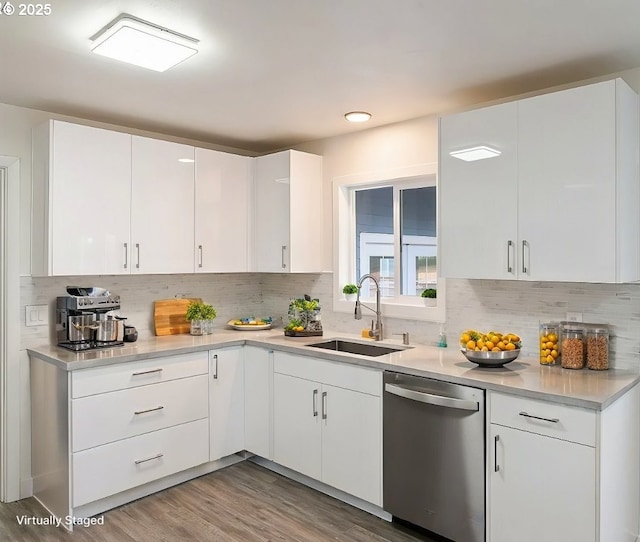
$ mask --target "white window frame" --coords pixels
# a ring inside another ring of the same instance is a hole
[[[334,312],[353,313],[354,304],[345,300],[341,290],[344,284],[356,282],[360,278],[355,276],[355,247],[353,241],[355,234],[355,205],[354,188],[374,188],[402,184],[401,189],[424,186],[423,177],[433,177],[436,188],[438,168],[436,162],[375,172],[369,172],[337,177],[333,178],[333,248],[334,252],[333,265],[333,308]],[[383,317],[388,317],[433,322],[444,323],[446,318],[446,289],[445,279],[438,276],[437,285],[437,305],[432,307],[426,306],[420,297],[398,295],[392,298],[381,298]],[[400,262],[400,239],[397,235],[394,245],[394,260]],[[400,218],[398,209],[394,209],[394,232],[400,232]],[[364,303],[375,303],[374,298],[363,298]],[[440,261],[440,247],[438,243],[437,254],[437,261]],[[436,197],[436,208],[439,209],[439,193]],[[436,232],[439,226],[439,211],[437,217]]]

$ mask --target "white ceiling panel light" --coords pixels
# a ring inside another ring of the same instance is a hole
[[[373,116],[369,113],[364,111],[351,111],[344,115],[345,119],[350,122],[365,122],[369,120]]]
[[[122,14],[91,38],[92,43],[91,50],[95,53],[156,71],[163,72],[189,58],[198,52],[198,40],[134,17],[126,14]]]
[[[500,155],[502,151],[486,146],[477,146],[449,152],[450,156],[466,161],[474,161],[496,157]]]

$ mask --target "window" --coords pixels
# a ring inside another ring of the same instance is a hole
[[[386,179],[376,179],[363,175],[335,179],[334,188],[338,226],[334,239],[337,246],[337,267],[334,278],[337,292],[346,282],[355,282],[365,274],[371,274],[378,280],[382,301],[386,308],[383,313],[390,316],[436,321],[444,321],[444,287],[437,275],[437,195],[435,171],[432,167],[423,167],[424,174]],[[420,295],[425,288],[437,288],[439,284],[437,306],[426,308]],[[374,281],[364,281],[360,294],[364,299],[376,297]],[[337,295],[334,310],[352,310],[351,304],[342,305]]]

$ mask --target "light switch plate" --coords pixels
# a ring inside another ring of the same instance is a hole
[[[49,325],[49,309],[48,305],[27,305],[25,309],[25,322],[26,326],[44,326]]]
[[[567,312],[566,315],[566,320],[572,322],[582,322],[583,320],[583,313],[579,312]]]

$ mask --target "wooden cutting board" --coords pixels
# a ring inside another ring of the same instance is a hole
[[[185,317],[187,308],[190,302],[194,301],[201,302],[201,298],[185,298],[181,299],[173,298],[175,299],[157,300],[154,304],[154,326],[156,336],[190,333],[190,323]]]

